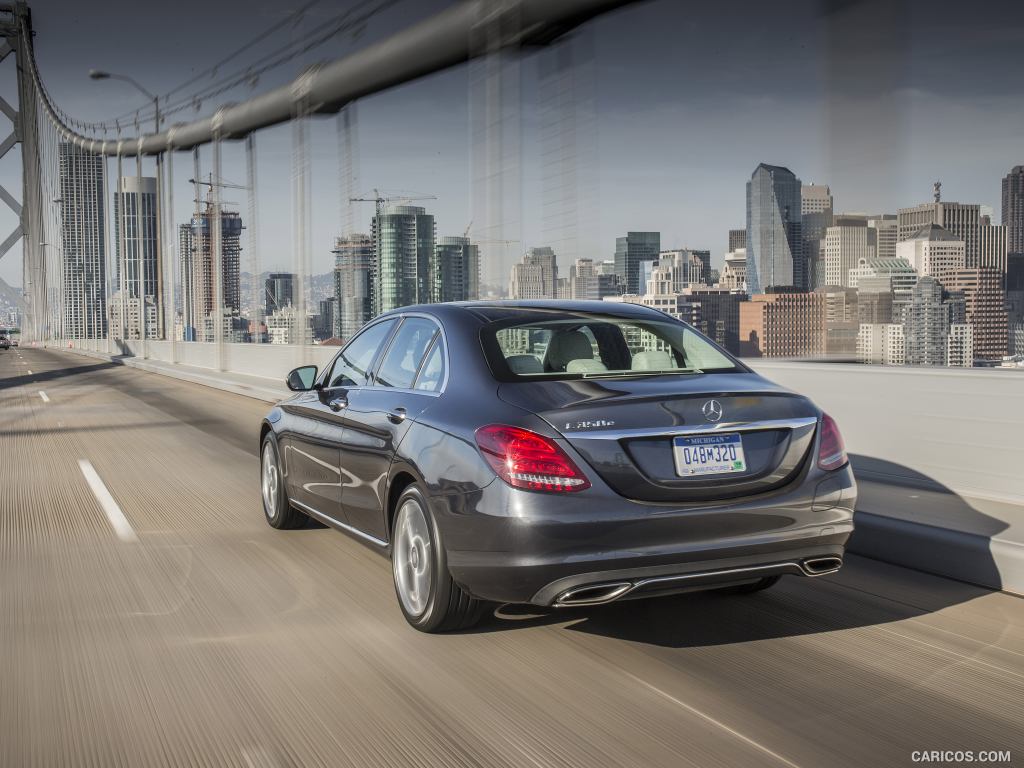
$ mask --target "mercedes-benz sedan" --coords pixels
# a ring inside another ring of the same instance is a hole
[[[689,325],[650,308],[610,302],[496,302],[416,306],[382,315],[363,328],[321,372],[311,365],[291,371],[286,382],[297,393],[272,408],[261,433],[262,495],[266,519],[275,528],[298,528],[308,516],[355,536],[390,557],[399,606],[410,624],[426,632],[469,627],[491,603],[523,603],[549,607],[578,606],[714,587],[747,593],[769,587],[785,574],[810,577],[838,570],[852,526],[856,487],[837,425],[808,399],[765,380]]]

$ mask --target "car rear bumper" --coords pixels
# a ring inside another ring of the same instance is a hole
[[[550,606],[589,604],[745,583],[776,574],[813,576],[836,569],[824,566],[819,573],[807,562],[825,558],[841,559],[853,526],[856,486],[850,466],[828,473],[815,473],[787,491],[740,502],[683,507],[632,502],[600,486],[583,493],[561,496],[518,491],[497,480],[475,494],[473,503],[450,503],[451,496],[431,500],[453,578],[473,595],[492,601]]]

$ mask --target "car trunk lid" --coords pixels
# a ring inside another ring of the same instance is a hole
[[[562,434],[609,486],[629,499],[657,502],[700,502],[738,498],[770,491],[791,482],[804,466],[817,427],[817,410],[807,398],[794,394],[751,373],[733,373],[538,381],[500,385],[499,397],[536,413]],[[684,444],[705,442],[708,435],[718,442],[724,437],[725,442],[742,446],[743,469],[711,474],[695,474],[676,457]]]

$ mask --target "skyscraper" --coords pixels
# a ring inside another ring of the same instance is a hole
[[[904,328],[906,365],[946,365],[947,339],[951,319],[955,321],[962,321],[962,317],[955,316],[951,318],[951,308],[944,298],[943,286],[932,276],[922,276],[913,290],[911,300],[905,309],[903,322]]]
[[[151,177],[121,176],[119,188],[114,193],[114,208],[115,272],[118,292],[126,300],[152,298],[157,324],[161,319],[161,270],[158,261],[157,238],[157,192],[156,179]],[[160,327],[150,327],[151,314],[144,312],[126,315],[126,326],[123,330],[126,338],[142,338],[142,325],[146,325],[145,334],[146,338],[160,338]],[[138,327],[132,325],[132,317],[138,319]]]
[[[721,285],[731,290],[746,292],[746,251],[745,246],[731,251],[725,255],[723,270],[720,277]]]
[[[823,296],[824,304],[825,339],[825,354],[833,358],[842,357],[853,357],[857,350],[857,337],[860,325],[858,308],[858,291],[854,288],[831,286],[818,288],[814,291]]]
[[[875,258],[881,260],[896,258],[896,245],[898,238],[898,225],[897,216],[890,214],[881,214],[881,215],[868,218],[868,226],[875,231]]]
[[[905,343],[904,326],[900,323],[876,322],[867,321],[860,325],[856,341],[856,351],[859,362],[887,365],[905,365]]]
[[[598,300],[602,298],[600,294],[600,282],[593,259],[585,258],[579,258],[569,267],[568,294],[567,298],[575,300]]]
[[[615,264],[617,273],[622,280],[624,293],[631,294],[643,293],[645,289],[642,283],[640,262],[657,260],[660,249],[660,232],[651,232],[629,231],[626,236],[616,238]]]
[[[856,222],[842,222],[838,219],[836,225],[827,227],[822,242],[822,250],[820,264],[823,265],[824,280],[819,287],[830,286],[850,287],[850,270],[856,268],[862,260],[869,262],[875,259],[874,231],[869,228],[866,221]]]
[[[699,315],[698,328],[703,333],[734,354],[739,354],[740,304],[748,300],[745,294],[733,292],[727,288],[698,285],[684,288],[682,294],[686,301],[699,306]]]
[[[988,216],[983,216],[979,229],[979,252],[978,267],[993,269],[1005,276],[1007,269],[1007,229],[1005,225],[992,225]]]
[[[728,251],[732,252],[746,247],[746,229],[730,229],[728,235]]]
[[[976,358],[982,360],[997,361],[1007,354],[1008,342],[1008,316],[1006,308],[1006,293],[1004,287],[1004,273],[992,268],[963,269],[953,274],[943,285],[950,291],[963,294],[965,306],[964,321],[973,328],[973,351]]]
[[[796,292],[791,288],[784,291],[753,295],[739,306],[739,351],[743,357],[817,357],[824,354],[826,337],[824,296],[819,293]]]
[[[431,269],[433,281],[431,302],[441,302],[476,300],[479,296],[479,265],[480,261],[479,248],[465,236],[441,237],[435,246]]]
[[[61,240],[64,264],[63,272],[65,304],[63,334],[66,339],[100,338],[106,335],[105,237],[104,224],[105,185],[103,157],[68,143],[61,143],[59,153],[59,203],[61,215]]]
[[[671,270],[674,291],[681,292],[684,287],[692,285],[706,285],[710,267],[710,252],[685,249],[662,251],[658,254],[657,266],[666,267]],[[646,286],[641,285],[641,290],[647,290]]]
[[[214,277],[213,234],[210,223],[215,221],[212,204],[207,202],[204,208],[193,215],[189,223],[179,225],[179,252],[181,261],[182,309],[185,340],[212,341],[215,317],[216,288]],[[225,324],[223,317],[238,313],[240,297],[240,237],[243,226],[239,213],[221,210],[221,286],[223,301],[221,324]]]
[[[373,240],[367,234],[352,234],[346,237],[337,237],[333,251],[335,255],[334,277],[337,326],[335,332],[341,339],[348,340],[367,322],[373,317],[373,291],[374,261]]]
[[[1009,355],[1024,354],[1024,253],[1009,253],[1008,258],[1008,264],[1006,274],[1006,285],[1009,333]]]
[[[920,276],[931,276],[944,283],[957,271],[966,267],[965,242],[948,230],[936,224],[927,224],[897,244],[897,257],[907,261]]]
[[[558,272],[555,252],[549,247],[530,248],[520,263],[513,266],[510,277],[510,299],[552,299],[557,297]]]
[[[801,221],[804,252],[803,259],[806,265],[807,287],[812,288],[832,283],[825,276],[822,262],[821,245],[826,229],[833,224],[833,199],[829,186],[810,184],[801,186]]]
[[[294,273],[270,273],[265,281],[264,292],[265,316],[269,316],[277,309],[294,303]]]
[[[433,215],[427,213],[424,207],[399,205],[387,208],[382,214],[373,216],[372,235],[374,245],[374,315],[404,306],[430,302],[433,288],[433,278],[430,267],[434,260],[435,242],[435,223]]]
[[[1009,253],[1024,253],[1024,166],[1019,165],[1012,168],[1002,181],[1002,201],[1001,224],[1006,227],[1007,249]]]
[[[333,296],[319,301],[317,314],[312,317],[312,328],[314,338],[322,341],[336,335],[335,330],[337,326],[336,298]]]
[[[801,207],[801,182],[788,168],[763,164],[757,166],[747,186],[747,281],[750,295],[762,293],[770,288],[792,286],[804,291],[807,287],[807,276],[802,265],[803,253]]]
[[[850,271],[850,287],[857,288],[862,298],[866,294],[889,294],[888,304],[891,310],[889,315],[882,314],[878,320],[862,320],[862,322],[901,322],[902,308],[911,301],[913,289],[919,278],[917,271],[906,259],[893,258],[889,259],[877,259],[872,262],[865,261]]]
[[[964,241],[965,259],[967,268],[974,268],[980,265],[980,244],[981,206],[977,204],[969,204],[936,201],[909,208],[898,209],[898,240],[901,242],[917,235],[924,226],[936,225],[950,232],[955,239]]]

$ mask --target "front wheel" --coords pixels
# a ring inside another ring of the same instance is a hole
[[[261,451],[261,494],[265,516],[269,525],[277,529],[295,529],[303,526],[306,521],[306,516],[292,507],[288,499],[276,440],[272,433],[268,432],[263,441]]]
[[[471,596],[453,581],[447,567],[446,555],[427,505],[425,496],[418,486],[413,485],[404,491],[398,502],[392,529],[392,563],[395,588],[401,610],[409,624],[418,630],[429,633],[465,629],[474,625],[481,619],[486,603]]]

